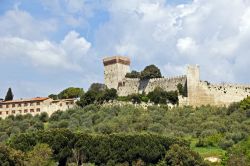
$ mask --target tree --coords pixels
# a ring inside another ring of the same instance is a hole
[[[175,144],[171,146],[169,152],[168,150],[165,157],[166,165],[173,166],[177,166],[175,165],[182,166],[200,166],[204,166],[206,165],[203,160],[199,155],[198,153],[192,151],[186,147],[181,147],[180,145],[176,144]]]
[[[106,101],[112,101],[116,99],[118,95],[117,94],[117,90],[113,88],[109,89],[106,89],[103,95],[104,95],[105,102]]]
[[[47,113],[48,112],[42,112],[39,116],[39,120],[43,122],[47,122],[49,118],[49,117]]]
[[[154,65],[149,65],[151,66],[146,66],[145,68],[141,73],[140,79],[143,80],[145,80],[153,78],[162,78],[161,72],[159,68]]]
[[[185,96],[186,96],[185,89],[181,83],[178,83],[177,88],[180,95]]]
[[[81,97],[84,93],[83,89],[81,88],[70,87],[66,89],[59,93],[58,96],[59,99],[65,99],[76,98]]]
[[[240,166],[247,165],[247,163],[250,163],[250,135],[246,140],[238,143],[228,150],[227,157],[228,157],[226,161],[224,162],[226,162],[228,166]]]
[[[12,92],[11,88],[9,88],[6,95],[5,100],[5,101],[9,101],[13,100],[14,96]]]
[[[37,144],[31,151],[27,153],[27,160],[26,165],[33,166],[48,166],[53,164],[54,163],[52,159],[53,152],[51,148],[50,148],[48,144]]]
[[[77,101],[77,105],[81,106],[82,107],[86,106],[90,104],[93,104],[96,100],[97,93],[95,91],[91,90],[90,90],[84,94],[80,99],[81,100]]]
[[[0,165],[7,166],[24,165],[24,153],[18,150],[15,150],[5,145],[1,144],[0,145]]]
[[[139,95],[137,94],[133,94],[129,96],[130,99],[133,104],[140,104],[141,103],[141,99]]]
[[[54,94],[50,94],[48,97],[54,100],[58,100],[58,95]]]
[[[140,72],[138,72],[134,70],[132,72],[128,73],[127,73],[125,77],[128,78],[140,78]]]
[[[91,83],[90,89],[89,87],[88,91],[93,91],[98,92],[103,91],[108,88],[107,87],[105,84],[99,83],[93,83],[92,85]]]
[[[165,104],[169,103],[174,104],[178,104],[178,95],[177,91],[172,91],[168,92],[163,90],[162,88],[158,87],[156,87],[153,92],[148,93],[148,97],[150,100],[150,101],[155,103],[156,104]]]
[[[240,102],[240,108],[245,109],[243,110],[250,109],[250,96],[246,98]]]

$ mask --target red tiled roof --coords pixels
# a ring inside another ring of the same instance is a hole
[[[4,101],[0,102],[1,103],[3,104],[8,103],[20,103],[25,102],[40,101],[44,101],[50,98],[46,97],[35,97],[37,98],[25,99],[16,100],[8,101]]]

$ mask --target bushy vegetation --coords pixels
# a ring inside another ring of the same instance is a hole
[[[176,91],[170,91],[168,92],[163,90],[162,88],[158,87],[154,89],[155,90],[151,92],[146,95],[145,93],[139,94],[132,94],[127,96],[119,97],[116,99],[119,101],[130,101],[133,103],[141,104],[139,103],[144,102],[146,103],[150,101],[151,103],[156,104],[169,104],[169,103],[174,105],[178,105],[179,100],[178,99],[178,92]]]
[[[146,66],[143,71],[139,72],[138,72],[134,70],[130,73],[127,73],[125,77],[130,78],[140,78],[140,80],[146,80],[154,78],[162,78],[162,75],[160,70],[157,66],[153,65],[148,65],[150,66]]]
[[[84,90],[82,88],[70,87],[66,89],[65,89],[58,94],[52,94],[47,97],[49,97],[55,100],[58,99],[66,99],[77,98],[81,97],[84,93]]]
[[[79,106],[84,107],[91,104],[104,104],[102,103],[112,101],[116,99],[117,99],[117,90],[112,88],[110,89],[109,89],[103,84],[96,83],[92,84],[87,92],[83,95],[82,95],[80,99],[77,103]]]
[[[65,129],[54,129],[52,130],[40,131],[25,133],[13,137],[8,141],[8,146],[0,146],[0,150],[7,158],[2,160],[7,164],[22,165],[19,163],[25,163],[29,165],[35,165],[35,161],[40,163],[36,164],[48,165],[56,162],[60,165],[65,165],[70,163],[74,163],[80,165],[83,163],[93,163],[97,165],[114,165],[118,164],[129,165],[140,162],[146,165],[152,164],[156,165],[157,163],[166,162],[170,165],[173,166],[177,163],[196,163],[197,166],[205,164],[200,156],[196,153],[190,150],[186,141],[182,141],[178,139],[152,134],[138,134],[134,133],[128,134],[123,133],[106,135],[100,134],[75,133]],[[173,158],[168,154],[172,154],[173,149],[179,151],[183,151],[182,154],[175,153]]]
[[[165,106],[152,106],[147,109],[137,106],[132,105],[112,106],[105,106],[97,104],[91,104],[82,108],[69,110],[64,112],[57,111],[49,117],[45,113],[32,117],[31,115],[19,116],[11,116],[4,120],[0,120],[0,141],[8,145],[0,145],[0,152],[5,156],[5,160],[0,154],[0,159],[2,163],[11,162],[27,162],[32,163],[28,157],[33,154],[32,150],[37,150],[42,149],[40,153],[46,152],[49,163],[59,162],[62,165],[66,163],[90,163],[112,165],[119,163],[127,164],[162,165],[191,165],[204,164],[199,155],[191,150],[207,149],[212,149],[225,150],[227,154],[221,153],[223,159],[222,164],[229,165],[248,165],[250,157],[249,155],[250,125],[250,110],[241,106],[247,104],[246,102],[233,103],[230,107],[217,107],[205,106],[197,108],[187,107],[182,108],[178,107],[171,109]],[[186,140],[192,144],[191,149],[186,141],[182,140]],[[164,140],[171,143],[163,143]],[[36,146],[41,148],[34,148]]]

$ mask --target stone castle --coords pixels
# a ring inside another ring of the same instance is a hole
[[[105,85],[109,88],[113,88],[117,90],[119,96],[125,96],[136,93],[141,93],[145,92],[146,94],[152,91],[157,87],[161,87],[166,91],[173,91],[177,90],[177,85],[182,83],[182,86],[186,88],[187,92],[187,96],[179,96],[179,105],[186,105],[197,106],[206,105],[227,106],[234,102],[238,102],[247,97],[250,96],[250,85],[224,84],[210,84],[209,82],[200,80],[200,70],[198,65],[189,65],[187,68],[186,75],[168,78],[156,78],[148,80],[143,81],[138,78],[126,78],[125,75],[130,72],[130,60],[128,57],[120,56],[114,56],[114,57],[103,58]]]

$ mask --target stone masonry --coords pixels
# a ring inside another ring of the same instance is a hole
[[[198,65],[190,65],[187,67],[187,71],[186,75],[168,78],[159,78],[151,79],[146,81],[142,81],[137,78],[133,79],[125,77],[126,73],[130,72],[130,60],[128,57],[120,56],[115,56],[103,59],[104,66],[104,70],[105,84],[109,88],[113,88],[117,90],[119,96],[125,96],[136,93],[140,93],[145,92],[146,94],[152,91],[157,87],[161,87],[166,91],[173,91],[177,90],[177,86],[179,83],[186,87],[188,92],[186,97],[179,96],[179,101],[180,105],[188,105],[195,106],[208,105],[227,106],[232,103],[240,101],[246,97],[250,96],[250,85],[224,84],[212,84],[206,81],[200,81],[200,69]]]

